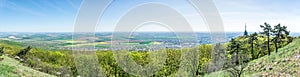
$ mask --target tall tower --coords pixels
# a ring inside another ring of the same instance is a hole
[[[247,27],[245,22],[245,27],[244,36],[248,36]]]

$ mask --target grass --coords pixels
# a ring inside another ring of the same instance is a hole
[[[295,39],[294,42],[290,43],[290,44],[280,49],[279,50],[276,54],[276,52],[272,52],[270,56],[267,55],[258,59],[252,61],[248,63],[248,66],[246,67],[246,71],[243,74],[244,77],[266,77],[264,76],[271,77],[276,77],[280,76],[289,77],[294,76],[298,77],[300,76],[300,72],[298,71],[300,68],[300,39]],[[205,76],[206,77],[227,77],[230,75],[225,71],[219,71],[217,72],[211,73]]]
[[[25,77],[56,77],[52,75],[51,75],[41,72],[40,72],[29,67],[23,66],[22,63],[21,63],[18,61],[9,57],[5,56],[0,56],[0,58],[5,58],[1,61],[0,62],[0,77],[22,77],[20,76]]]
[[[246,74],[253,76],[300,76],[298,75],[300,72],[298,72],[300,63],[300,49],[299,51],[300,45],[300,39],[296,39],[296,40],[288,45],[280,49],[279,48],[279,52],[274,52],[269,56],[265,56],[249,63]]]
[[[230,74],[225,71],[217,71],[219,72],[214,72],[204,76],[205,77],[230,77]]]
[[[14,71],[12,70],[16,69],[14,67],[2,64],[0,64],[0,70],[1,68],[0,72],[0,76],[2,77],[7,76],[18,76],[12,72]]]

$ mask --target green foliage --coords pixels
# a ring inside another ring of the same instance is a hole
[[[1,61],[0,62],[0,77],[22,77],[20,76],[29,77],[52,77],[54,76],[45,73],[34,70],[31,68],[27,67],[23,65],[18,61],[5,55],[1,56],[0,57],[1,58],[5,59]]]
[[[77,70],[80,75],[84,77],[95,77],[103,75],[99,73],[100,68],[99,68],[96,58],[93,58],[97,56],[93,55],[79,54],[81,55],[75,55],[78,56],[73,59],[75,59],[76,67],[78,68],[82,68]]]
[[[4,53],[4,47],[0,47],[0,55],[1,57]]]
[[[273,30],[272,31],[275,36],[273,40],[275,45],[276,51],[277,53],[278,51],[278,44],[282,44],[280,43],[284,41],[281,39],[283,39],[291,33],[288,31],[287,32],[287,27],[285,26],[281,26],[281,24],[277,24],[279,25],[275,25]]]
[[[213,50],[213,46],[211,45],[205,44],[207,45],[203,45],[199,46],[199,53],[200,51],[199,56],[200,54],[199,60],[199,64],[197,72],[197,75],[203,75],[209,73],[211,72],[207,70],[209,70],[208,65],[209,67],[209,62],[211,62],[211,56],[212,58],[211,53],[213,52],[212,48]]]
[[[287,36],[289,35],[289,31],[286,30],[286,26],[282,26],[279,24],[274,26],[274,30],[270,25],[271,24],[264,23],[264,25],[259,26],[263,29],[263,33],[262,31],[261,34],[254,33],[248,36],[242,36],[235,38],[234,38],[229,42],[226,44],[229,55],[228,57],[229,59],[227,64],[226,62],[225,68],[231,75],[236,77],[240,77],[241,75],[245,70],[244,70],[247,66],[249,61],[257,59],[267,54],[270,55],[271,53],[271,51],[276,50],[276,53],[279,48],[283,47],[289,43],[293,40],[293,37]],[[274,34],[274,38],[273,36]]]
[[[272,29],[272,27],[270,26],[271,25],[265,22],[264,25],[260,25],[260,26],[263,30],[264,31],[260,33],[263,34],[267,36],[267,44],[268,50],[268,54],[269,56],[271,51],[270,48],[270,37]]]
[[[228,47],[228,51],[231,56],[227,59],[225,67],[227,72],[228,71],[231,75],[231,76],[236,77],[240,77],[245,70],[244,69],[247,65],[248,60],[249,62],[248,53],[243,43],[244,42],[246,41],[239,39],[231,39],[230,43]]]
[[[247,36],[242,36],[235,38],[227,43],[225,44],[228,54],[229,59],[231,55],[236,53],[233,53],[237,51],[237,47],[239,46],[239,51],[243,52],[243,54],[247,54],[248,55],[250,60],[254,60],[266,55],[269,53],[268,50],[268,37],[264,37],[266,36],[262,34],[258,34],[254,33]],[[290,43],[294,38],[293,37],[284,35],[284,37],[280,39],[281,41],[281,42],[277,44],[278,48],[278,49],[283,47]],[[276,49],[275,42],[270,42],[270,51],[275,51]],[[271,39],[276,38],[271,36],[269,38]],[[233,42],[233,40],[235,41],[237,42]]]
[[[299,69],[299,64],[298,66],[299,60],[299,56],[300,50],[299,52],[300,43],[299,45],[300,39],[296,39],[291,43],[289,44],[284,47],[280,48],[277,53],[273,53],[269,56],[265,56],[258,59],[252,61],[248,63],[248,67],[245,69],[247,70],[246,75],[256,77],[267,77],[271,76],[278,77],[285,76],[289,76],[293,77],[293,76],[297,77],[299,76],[299,72],[297,72]]]
[[[31,51],[27,56],[27,63],[29,66],[37,69],[44,72],[59,76],[74,76],[78,75],[74,61],[72,56],[71,51],[53,51],[38,49],[35,48],[31,50]]]
[[[21,46],[16,46],[4,44],[1,43],[4,47],[6,51],[4,52],[8,54],[8,55],[12,55],[22,53],[20,52],[16,52],[19,51],[30,50],[30,52],[26,52],[26,56],[24,56],[28,59],[25,59],[24,64],[30,67],[43,72],[59,76],[78,76],[79,74],[77,68],[76,70],[76,65],[73,58],[72,51],[68,51],[64,50],[56,51],[47,50],[35,48],[29,48],[22,49]],[[213,46],[211,45],[201,45],[201,46],[194,48],[189,48],[181,50],[173,49],[164,49],[167,53],[166,52],[167,58],[166,56],[165,64],[163,64],[162,69],[154,73],[153,77],[169,76],[173,76],[177,73],[182,74],[184,73],[178,72],[179,68],[180,68],[182,52],[188,52],[188,50],[199,50],[199,63],[196,75],[202,75],[206,74],[208,69],[207,66],[210,61],[211,61],[211,57],[210,54],[211,54],[213,50]],[[96,54],[98,58],[98,61],[100,65],[99,68],[101,67],[104,72],[107,76],[114,76],[129,77],[127,76],[133,77],[133,75],[127,73],[121,68],[119,66],[114,57],[114,54],[110,51],[97,51]],[[155,61],[155,59],[149,57],[149,52],[130,52],[130,57],[139,65],[144,66],[148,64],[152,61]],[[86,62],[88,58],[83,55],[80,59],[82,59],[82,61],[75,61],[78,62],[88,63],[90,62]],[[12,52],[7,52],[7,51],[11,51]],[[158,50],[161,51],[163,50]]]
[[[29,45],[28,47],[22,50],[18,53],[16,55],[20,57],[25,58],[25,57],[31,49],[31,47]]]
[[[16,42],[12,42],[7,40],[0,40],[1,44],[4,44],[8,46],[14,46],[19,47],[23,45],[21,44]]]
[[[130,66],[133,67],[142,67],[150,65],[153,65],[149,63],[158,62],[152,66],[159,66],[163,67],[156,72],[150,77],[175,76],[183,76],[189,73],[185,71],[179,71],[182,66],[189,68],[192,68],[196,66],[197,69],[188,69],[186,70],[196,72],[195,75],[199,76],[203,76],[210,73],[223,70],[228,70],[232,76],[240,76],[245,70],[250,60],[254,60],[264,56],[271,53],[271,51],[278,49],[281,51],[279,48],[283,47],[289,43],[291,43],[294,38],[287,35],[290,33],[286,31],[286,27],[278,25],[274,27],[274,30],[269,24],[265,23],[261,27],[263,28],[263,32],[260,34],[254,33],[247,36],[242,36],[235,38],[228,42],[224,44],[216,44],[216,46],[211,45],[207,44],[192,48],[174,49],[163,49],[155,51],[142,51],[144,52],[133,51],[128,54],[122,54],[121,52],[128,52],[124,50],[120,52],[121,58],[116,59],[114,52],[109,50],[103,51],[96,51],[96,54],[94,56],[86,55],[77,55],[75,59],[72,51],[64,50],[48,50],[28,47],[22,50],[23,45],[14,42],[6,41],[0,41],[0,46],[4,46],[0,50],[0,54],[3,53],[8,54],[11,58],[15,55],[25,58],[24,65],[25,65],[40,71],[62,77],[69,76],[78,76],[79,74],[83,76],[99,76],[99,71],[90,71],[78,70],[77,68],[91,69],[96,70],[102,70],[106,76],[111,77],[135,77],[135,75],[127,73],[129,68],[123,69],[116,60],[127,61],[131,58],[138,66]],[[167,55],[163,64],[160,65],[159,61],[164,58],[158,57],[152,58],[151,54],[163,55]],[[198,55],[196,62],[184,61],[181,57],[195,58],[195,55]],[[197,51],[197,54],[191,54],[192,51]],[[151,42],[143,42],[143,44],[147,44]],[[271,42],[270,38],[276,41]],[[223,65],[219,62],[224,62],[225,65]],[[99,59],[94,60],[95,56]],[[162,51],[166,51],[166,53],[161,53]],[[271,31],[275,35],[273,37]],[[188,54],[181,54],[183,53],[190,53]],[[197,63],[199,65],[192,65]],[[144,70],[139,72],[144,72]],[[97,64],[90,64],[95,63]]]
[[[0,76],[2,77],[7,76],[12,76],[10,75],[12,71],[13,72],[15,68],[14,67],[2,64],[0,64],[0,70],[1,68],[0,72]]]
[[[216,64],[218,60],[222,60],[222,57],[216,57],[218,53],[221,53],[222,49],[226,49],[231,53],[228,47],[233,47],[234,53],[230,54],[222,53],[228,58],[235,57],[236,46],[240,46],[239,50],[240,54],[244,54],[248,56],[254,55],[252,53],[248,53],[252,50],[248,49],[240,49],[243,48],[251,48],[251,45],[246,42],[250,39],[250,35],[249,37],[238,37],[234,39],[241,42],[234,42],[236,43],[229,42],[224,45],[227,48],[222,48],[221,44],[217,44],[220,45],[215,47],[208,44],[204,45],[194,48],[187,48],[182,50],[172,49],[164,49],[167,53],[167,57],[165,63],[160,70],[156,72],[152,77],[171,76],[175,76],[176,73],[180,75],[184,75],[184,72],[178,72],[181,62],[182,52],[188,52],[188,50],[193,50],[195,49],[199,51],[199,63],[198,67],[196,71],[196,75],[203,75],[208,74],[215,71],[222,70],[222,69],[215,70],[210,68],[212,65]],[[59,51],[55,51],[32,48],[30,52],[27,53],[26,58],[27,58],[25,62],[26,65],[38,70],[41,71],[58,76],[77,76],[80,74],[77,72],[83,72],[85,71],[80,71],[76,69],[76,65],[73,58],[72,51],[61,50]],[[115,59],[112,51],[97,51],[96,54],[100,66],[105,74],[110,77],[134,77],[134,75],[125,72],[118,64]],[[143,51],[145,52],[130,52],[130,57],[139,65],[144,66],[148,64],[155,59],[149,58],[149,52]],[[259,53],[261,51],[260,57],[266,55],[266,49],[262,46],[265,41],[266,43],[266,38],[258,34],[257,37],[257,42],[254,42],[254,53],[256,57]],[[4,45],[5,51],[7,53],[10,55],[17,53],[15,50],[19,51],[22,47]],[[88,60],[88,56],[83,56],[82,60],[76,62],[84,62],[79,64],[89,63]],[[6,51],[13,51],[10,53]],[[84,72],[89,73],[88,70]],[[270,47],[273,48],[275,47]],[[158,50],[161,51],[163,50]],[[225,63],[228,64],[230,63]],[[89,69],[91,68],[86,68]]]
[[[251,45],[251,60],[257,59],[256,58],[254,52],[255,52],[254,49],[254,43],[257,42],[258,38],[258,34],[256,32],[254,33],[249,36],[248,43],[252,44]]]
[[[227,57],[226,50],[222,44],[219,43],[217,44],[213,47],[213,50],[210,55],[211,61],[209,63],[209,68],[208,71],[207,69],[208,73],[219,71],[223,69],[223,66],[225,62],[223,61],[225,61]]]

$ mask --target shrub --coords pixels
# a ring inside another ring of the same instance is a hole
[[[0,55],[1,57],[4,53],[4,47],[1,47],[0,50]]]
[[[28,47],[22,50],[18,53],[16,55],[22,58],[25,58],[26,54],[31,50],[31,47],[29,45]]]

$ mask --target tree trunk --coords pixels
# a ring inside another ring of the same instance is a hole
[[[270,42],[269,44],[270,41],[270,37],[269,39],[270,35],[268,33],[268,55],[270,55]]]
[[[262,51],[260,49],[259,53],[258,53],[256,58],[254,59],[258,59],[260,54],[261,54]]]
[[[252,49],[251,50],[252,59],[254,59],[254,44],[252,39],[251,46]]]
[[[276,38],[275,36],[276,40],[275,38],[275,42],[276,54],[278,51],[278,45],[277,47],[278,40],[280,37],[279,31]]]
[[[239,46],[237,46],[236,53],[236,65],[239,65]]]
[[[242,72],[241,69],[238,73],[237,77],[241,77]]]
[[[277,39],[275,40],[275,44],[276,54],[278,52]]]

